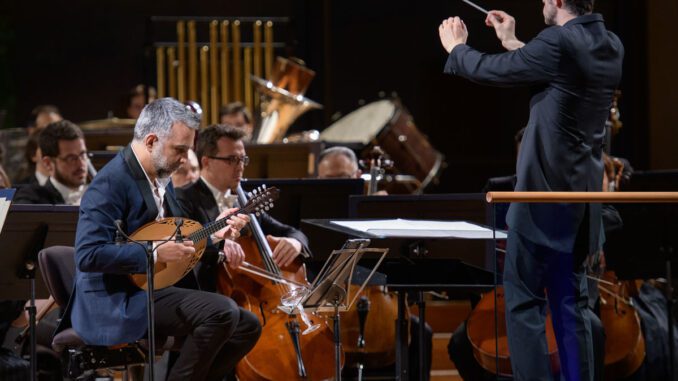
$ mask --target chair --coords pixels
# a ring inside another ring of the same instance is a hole
[[[98,369],[120,367],[126,369],[134,365],[143,365],[146,361],[146,347],[143,340],[137,342],[111,347],[87,345],[72,327],[59,332],[53,339],[52,344],[53,349],[61,355],[64,362],[64,376],[69,378],[78,379],[92,375]],[[75,271],[74,248],[65,246],[53,246],[40,251],[38,255],[38,261],[45,284],[58,305],[64,309],[67,305],[74,286]],[[170,338],[159,338],[160,344],[155,346],[161,352],[172,349],[180,341]]]

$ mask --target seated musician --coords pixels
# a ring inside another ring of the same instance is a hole
[[[186,186],[195,182],[199,179],[200,175],[200,169],[197,157],[194,151],[191,149],[188,153],[188,160],[179,167],[172,175],[172,182],[175,189]]]
[[[78,126],[66,119],[48,124],[38,135],[38,143],[42,155],[41,160],[44,168],[48,169],[50,175],[43,187],[37,183],[18,188],[13,200],[13,204],[30,204],[79,205],[83,194],[86,189],[87,171],[87,152],[83,134]],[[58,355],[51,350],[51,337],[56,327],[59,313],[58,309],[54,309],[45,316],[36,327],[37,331],[36,338],[38,345],[38,367],[41,375],[53,377],[58,377],[62,374]],[[23,327],[28,325],[28,316],[26,312],[12,323],[12,327]],[[51,308],[48,299],[37,299],[36,304],[38,311]]]
[[[82,196],[86,189],[87,173],[87,150],[82,132],[78,126],[68,120],[63,120],[49,124],[39,135],[39,147],[42,153],[41,162],[50,174],[44,185],[36,183],[20,188],[17,192],[14,199],[14,204],[56,204],[79,205]]]
[[[318,178],[360,178],[362,173],[359,167],[357,158],[355,154],[351,149],[341,146],[336,146],[323,150],[319,156],[318,167]],[[409,367],[411,374],[418,374],[419,365],[418,362],[418,335],[412,333],[412,338],[409,348]],[[424,354],[425,360],[426,374],[430,374],[432,345],[432,339],[433,333],[430,326],[426,323],[425,347],[428,351]],[[417,316],[410,315],[410,332],[418,332],[419,320]],[[375,195],[388,195],[384,190],[375,193]],[[385,279],[384,274],[378,273],[381,279]]]
[[[341,146],[337,146],[328,148],[321,152],[319,156],[317,170],[318,168],[318,178],[344,178],[348,179],[355,178],[361,178],[362,172],[359,167],[358,160],[354,152],[349,148]],[[379,190],[372,195],[388,195],[388,192],[384,190]]]
[[[252,117],[246,106],[240,102],[232,102],[220,108],[220,123],[223,124],[232,126],[241,129],[245,132],[244,141],[250,141],[253,133]]]
[[[42,154],[38,141],[40,132],[48,125],[55,122],[64,120],[57,107],[52,105],[40,105],[33,109],[31,113],[31,118],[28,123],[27,130],[29,136],[26,143],[24,155],[25,161],[17,177],[16,184],[21,185],[38,183],[43,186],[49,176],[49,171],[43,164],[41,158]]]
[[[146,272],[146,254],[144,248],[135,244],[116,244],[116,220],[121,220],[126,233],[131,234],[145,224],[164,217],[182,216],[169,175],[187,160],[187,153],[193,144],[195,132],[199,127],[199,117],[172,98],[162,98],[145,106],[135,126],[133,141],[99,172],[82,198],[76,236],[76,270],[74,291],[58,331],[71,325],[86,344],[108,346],[133,342],[147,335],[146,292],[130,281],[129,274]],[[239,308],[233,300],[217,294],[168,286],[155,292],[155,324],[157,336],[186,336],[177,361],[168,376],[169,380],[221,380],[255,344],[262,330],[255,315]],[[153,258],[158,264],[183,260],[195,253],[193,241],[169,241],[156,247]],[[235,238],[247,221],[247,217],[240,215],[229,220],[229,226],[216,233],[219,238]],[[237,264],[243,259],[230,253],[229,262]],[[223,212],[220,217],[225,216],[234,209]]]
[[[237,199],[235,192],[240,183],[245,167],[249,162],[243,141],[245,130],[226,125],[212,125],[200,131],[196,145],[196,152],[201,168],[199,180],[191,185],[176,190],[177,198],[187,217],[203,223],[213,220],[218,214],[234,205]],[[273,260],[280,268],[289,265],[299,254],[309,258],[308,240],[302,232],[290,226],[281,223],[264,213],[259,218],[260,225],[268,240],[275,247],[273,251]],[[218,263],[217,247],[208,247],[197,269],[199,285],[202,290],[216,291],[216,271]],[[242,253],[240,246],[224,242],[224,253],[235,252]]]

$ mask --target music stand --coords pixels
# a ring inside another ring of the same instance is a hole
[[[38,252],[47,246],[58,245],[73,245],[78,214],[78,208],[69,206],[33,205],[13,205],[9,210],[0,234],[0,245],[3,249],[3,254],[0,258],[0,298],[10,300],[26,300],[25,285],[28,280],[29,292],[29,305],[26,309],[29,315],[31,380],[35,380],[37,372],[36,351],[36,312],[35,301],[36,297],[45,298],[49,295],[42,281],[42,277],[36,277]],[[0,190],[0,199],[4,198],[3,194],[8,190]]]
[[[301,304],[304,309],[320,312],[326,312],[333,311],[335,354],[335,380],[341,381],[341,354],[340,311],[344,312],[350,308],[366,285],[388,252],[389,249],[367,248],[371,241],[367,239],[348,239],[340,250],[334,250],[330,255],[313,283],[309,292],[296,304]],[[365,252],[377,253],[380,257],[357,291],[351,296],[347,294],[352,280],[352,276],[359,260]],[[345,300],[349,300],[348,305]]]

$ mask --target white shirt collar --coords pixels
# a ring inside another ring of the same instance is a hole
[[[213,195],[214,198],[219,208],[220,212],[228,208],[234,207],[233,206],[238,197],[231,194],[231,190],[227,189],[224,193],[211,184],[202,176],[201,177],[202,180]]]
[[[35,172],[35,176],[40,186],[44,186],[49,178],[49,176],[47,176],[36,170]]]
[[[86,189],[86,185],[82,185],[75,189],[68,187],[57,180],[53,177],[49,177],[49,181],[54,187],[61,195],[67,205],[79,205],[82,197]]]

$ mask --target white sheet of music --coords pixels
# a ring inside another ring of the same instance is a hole
[[[489,239],[493,238],[493,233],[491,229],[464,221],[447,221],[425,220],[395,219],[386,219],[382,220],[355,220],[331,221],[331,223],[345,227],[354,230],[386,237],[443,237],[458,238],[481,239]],[[496,235],[496,239],[506,239],[506,234],[497,230]]]
[[[15,189],[0,189],[0,232],[1,232],[8,213],[9,209],[11,205],[11,201],[15,192]]]

